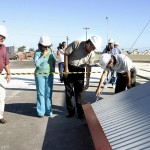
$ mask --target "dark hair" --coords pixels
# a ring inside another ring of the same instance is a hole
[[[64,42],[63,40],[62,45],[66,44],[65,40]]]
[[[38,43],[38,49],[42,49],[42,44]]]
[[[88,45],[88,43],[92,43],[90,39],[89,38],[86,42]]]

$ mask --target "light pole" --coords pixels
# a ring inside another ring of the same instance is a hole
[[[84,28],[82,28],[86,30],[86,41],[87,39],[87,30],[91,28],[86,27]]]
[[[68,39],[69,39],[67,35],[66,38],[67,43],[66,43],[68,46]]]
[[[107,43],[108,41],[108,17],[106,17],[107,25]]]

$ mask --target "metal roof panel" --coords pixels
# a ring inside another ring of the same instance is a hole
[[[138,150],[139,149],[150,149],[150,80],[146,83],[141,85],[139,85],[129,90],[127,90],[109,97],[105,99],[100,100],[92,104],[91,105],[103,129],[106,136],[112,147],[112,149],[121,150],[130,149],[134,149]]]

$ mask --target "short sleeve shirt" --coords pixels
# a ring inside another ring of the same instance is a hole
[[[112,68],[112,70],[114,70],[118,73],[125,73],[129,71],[134,67],[132,62],[126,55],[120,54],[115,55],[113,56],[115,57],[117,62]]]
[[[94,64],[95,52],[93,51],[92,50],[89,54],[85,49],[85,41],[75,41],[73,42],[67,46],[66,51],[65,49],[65,54],[69,55],[68,56],[68,63],[71,65],[81,67],[85,67],[87,65],[92,65]]]
[[[0,45],[0,72],[2,72],[4,67],[9,64],[9,58],[6,52],[6,48],[5,45],[1,44],[3,45]]]

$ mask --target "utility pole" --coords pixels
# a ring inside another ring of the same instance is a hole
[[[87,39],[87,30],[91,28],[86,27],[84,28],[82,28],[86,30],[86,41]]]
[[[106,22],[107,20],[106,24],[107,22],[107,43],[108,41],[108,17],[106,17]]]
[[[66,43],[68,46],[68,36],[66,36],[66,39],[67,43]]]

